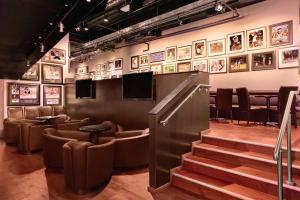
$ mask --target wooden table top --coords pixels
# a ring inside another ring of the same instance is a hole
[[[278,95],[278,92],[280,91],[276,90],[249,90],[249,94],[252,95]],[[216,95],[217,92],[215,91],[210,91],[210,95]],[[237,94],[235,90],[233,93],[233,95],[236,95]]]

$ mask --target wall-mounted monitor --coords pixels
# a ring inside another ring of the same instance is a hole
[[[76,98],[87,98],[92,99],[96,98],[95,92],[96,88],[95,81],[92,81],[92,79],[87,79],[85,80],[77,80],[75,84],[76,84]]]
[[[142,73],[135,73],[123,75],[123,99],[143,100],[153,100],[153,92],[154,94],[153,87],[153,72],[146,72]]]

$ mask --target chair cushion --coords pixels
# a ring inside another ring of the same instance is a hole
[[[24,112],[25,110],[25,119],[37,119],[35,118],[39,116],[39,108],[37,107],[25,107]]]
[[[39,116],[51,116],[52,114],[52,107],[50,106],[42,106],[44,107],[39,107]]]
[[[21,107],[8,107],[7,110],[8,118],[21,119],[23,119],[23,108]]]

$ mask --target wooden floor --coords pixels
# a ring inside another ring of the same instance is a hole
[[[11,146],[6,146],[4,142],[0,140],[0,200],[61,200],[70,199],[75,200],[84,199],[113,200],[152,200],[152,197],[147,190],[148,184],[148,169],[144,169],[127,172],[123,172],[115,173],[107,185],[84,195],[78,195],[73,193],[66,188],[64,182],[64,178],[62,172],[51,170],[46,170],[43,164],[41,152],[30,155],[22,155],[17,153],[15,147]],[[274,145],[278,134],[278,128],[259,125],[237,125],[237,123],[226,123],[210,122],[211,132],[207,134],[223,137],[233,138],[239,140],[246,140],[259,143]],[[293,147],[300,150],[300,128],[298,129],[293,129]],[[170,196],[173,200],[176,195],[174,192]],[[180,199],[179,197],[174,199]]]

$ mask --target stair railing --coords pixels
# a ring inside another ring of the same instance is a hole
[[[285,133],[286,131],[287,133],[287,149],[288,163],[287,161],[288,177],[287,184],[291,185],[295,185],[295,182],[293,181],[292,172],[292,154],[291,133],[291,108],[294,96],[299,93],[296,91],[291,91],[289,94],[287,102],[282,120],[277,140],[274,151],[274,155],[273,156],[275,161],[277,161],[277,165],[278,191],[278,198],[279,200],[283,200],[283,185],[282,154],[282,140]]]

